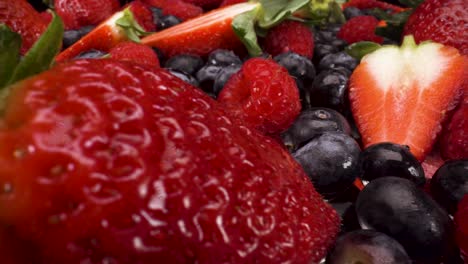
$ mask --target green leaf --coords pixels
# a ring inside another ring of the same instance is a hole
[[[11,78],[14,70],[18,63],[20,58],[19,54],[21,46],[21,36],[18,34],[12,31],[6,25],[2,24],[0,27],[0,84],[0,88],[4,87],[9,81]]]
[[[346,22],[346,19],[341,9],[341,7],[337,2],[333,1],[329,3],[329,7],[330,13],[329,12],[328,22],[331,23],[338,24],[342,24]]]
[[[46,30],[22,59],[15,69],[13,75],[8,84],[11,84],[28,77],[39,73],[48,69],[52,66],[55,57],[61,49],[63,34],[64,30],[64,26],[59,16],[52,12],[53,18]]]
[[[353,43],[345,48],[345,52],[346,52],[351,56],[359,60],[361,60],[365,55],[373,52],[382,47],[378,44],[373,42],[367,41],[363,41],[361,42]]]
[[[304,7],[309,3],[309,0],[258,0],[261,4],[262,8],[260,17],[258,21],[258,26],[266,29],[270,28],[278,24],[282,21],[289,17],[290,15]]]
[[[135,42],[140,42],[140,37],[150,35],[151,33],[152,32],[147,32],[136,20],[132,12],[129,8],[126,8],[123,12],[123,16],[117,20],[116,19],[116,24],[122,28],[125,32],[126,36],[131,40]]]
[[[384,14],[380,11],[373,9],[375,10],[371,11],[378,15],[377,16],[385,21],[387,25],[382,27],[377,27],[375,31],[376,35],[388,38],[395,41],[399,42],[401,38],[404,26],[412,12],[412,10],[408,10],[394,14]]]
[[[232,23],[233,30],[246,47],[248,51],[251,56],[257,56],[261,55],[262,51],[258,43],[255,28],[255,21],[260,9],[259,7],[254,9],[243,13],[235,17]]]
[[[425,1],[423,0],[399,0],[400,3],[405,6],[414,8],[418,6],[423,2]]]

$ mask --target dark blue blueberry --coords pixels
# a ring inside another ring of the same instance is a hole
[[[181,23],[182,21],[182,20],[172,15],[167,15],[160,17],[156,22],[156,26],[159,31],[166,29]]]
[[[236,73],[241,69],[241,65],[237,64],[233,65],[230,65],[223,68],[219,71],[214,81],[213,90],[213,92],[218,96],[220,92],[223,88],[226,83],[232,75]]]
[[[348,45],[346,41],[343,40],[338,38],[339,39],[336,39],[330,42],[331,45],[335,46],[338,50],[342,50]]]
[[[77,56],[76,55],[75,59],[99,59],[106,55],[107,53],[104,52],[99,50],[92,49],[81,53]]]
[[[346,134],[350,134],[350,127],[346,119],[341,114],[334,110],[326,108],[312,108],[302,111],[300,114],[286,132],[282,134],[283,141],[289,150],[293,151],[307,143],[310,139],[319,134],[326,132],[341,132]]]
[[[204,65],[196,74],[196,78],[199,82],[200,86],[204,91],[214,93],[213,88],[216,77],[221,70],[222,68],[218,66],[212,65]]]
[[[327,43],[319,43],[315,44],[314,51],[314,58],[313,56],[314,62],[318,64],[322,58],[329,54],[333,54],[339,52],[339,48],[338,47],[333,45],[329,42]]]
[[[185,82],[190,84],[194,86],[198,86],[199,84],[198,82],[193,76],[181,71],[176,70],[172,69],[169,69],[169,72],[173,75],[177,77]]]
[[[356,230],[357,230],[361,229],[356,213],[354,203],[352,202],[337,202],[333,201],[329,201],[330,205],[334,208],[340,217],[341,219],[341,224],[340,233],[342,234]]]
[[[361,16],[365,15],[361,10],[355,7],[348,7],[343,10],[343,13],[346,19],[348,20],[354,17]]]
[[[91,32],[95,27],[94,25],[87,25],[89,26],[84,26],[77,30],[80,32],[80,33],[82,37],[87,34]]]
[[[397,177],[383,177],[370,182],[361,192],[358,197],[356,204],[356,210],[361,226],[365,229],[373,229],[384,233],[395,239],[402,244],[409,256],[418,263],[432,264],[433,263],[454,263],[449,261],[453,256],[457,255],[453,234],[454,230],[452,221],[446,211],[443,209],[422,190],[415,185],[412,181]]]
[[[341,113],[345,113],[348,109],[349,102],[348,101],[348,83],[350,71],[346,69],[340,68],[335,69],[326,70],[319,73],[314,80],[313,84],[308,88],[308,92],[310,97],[309,100],[312,107],[325,107],[333,109]]]
[[[152,6],[150,8],[152,12],[153,18],[153,22],[156,26],[157,25],[159,18],[160,20],[163,16],[163,12],[162,9]]]
[[[179,55],[169,58],[164,65],[165,68],[175,69],[176,70],[185,72],[191,75],[195,74],[203,65],[203,61],[200,56],[188,54],[181,54],[183,55]]]
[[[153,50],[157,55],[160,62],[161,64],[165,59],[165,57],[161,50],[155,47],[152,47]]]
[[[431,180],[431,193],[436,200],[451,213],[455,212],[459,201],[463,198],[463,196],[468,194],[468,159],[463,160],[453,160],[445,162],[435,173]]]
[[[354,69],[358,64],[358,60],[352,57],[344,51],[339,51],[341,52],[326,55],[320,60],[319,65],[318,67],[320,71],[331,69],[334,69],[338,67],[342,67],[347,69],[351,71],[355,70]]]
[[[372,230],[357,230],[345,234],[339,237],[336,242],[334,249],[330,253],[327,258],[327,264],[343,264],[347,263],[352,264],[411,264],[412,262],[402,245],[394,239],[383,233]]]
[[[360,147],[356,141],[348,135],[340,132],[329,132],[317,135],[309,140],[307,144],[303,146],[293,153],[293,157],[299,162],[319,193],[328,199],[336,197],[341,192],[351,186],[356,178],[360,174],[359,163]]]
[[[362,179],[366,181],[370,181],[382,177],[392,176],[404,178],[412,181],[419,186],[423,186],[426,181],[424,171],[420,163],[409,150],[408,146],[385,142],[372,145],[365,149],[361,154],[362,170],[363,170]]]
[[[241,65],[242,63],[241,59],[232,51],[223,49],[219,49],[210,53],[206,64],[208,65],[212,65],[216,66],[223,67],[231,65]]]
[[[331,31],[325,30],[318,30],[314,35],[314,40],[315,44],[326,44],[336,39],[337,39],[336,33]]]
[[[78,41],[82,36],[81,33],[77,30],[65,30],[63,34],[63,48],[66,48],[72,45]]]

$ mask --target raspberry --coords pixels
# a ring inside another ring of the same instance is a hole
[[[173,15],[180,19],[185,20],[201,15],[203,13],[203,9],[201,7],[185,2],[181,0],[145,0],[143,1],[155,7],[163,9],[163,15]]]
[[[441,154],[444,159],[468,159],[468,102],[464,102],[461,106],[454,114],[449,124],[444,131],[441,137]]]
[[[399,12],[403,11],[403,8],[399,6],[376,0],[350,0],[342,5],[343,10],[348,7],[355,7],[359,9],[366,9],[379,8],[385,10],[391,10],[394,12]]]
[[[343,25],[337,35],[340,38],[344,40],[349,44],[361,41],[372,41],[378,43],[383,43],[383,38],[379,36],[375,35],[375,29],[379,22],[375,17],[371,16],[359,16],[350,19]]]
[[[232,5],[239,3],[247,2],[247,0],[223,0],[220,6],[221,7]]]
[[[160,67],[159,60],[156,53],[150,47],[140,44],[132,42],[124,42],[117,45],[113,48],[110,51],[111,58],[123,61],[130,61],[136,63],[143,64],[154,67]]]
[[[206,9],[210,9],[218,7],[221,4],[222,0],[184,0],[184,2],[193,4],[201,7]]]
[[[458,244],[462,252],[466,257],[468,260],[468,194],[466,194],[463,199],[459,202],[458,206],[458,210],[455,214],[454,219],[457,227],[456,236]]]
[[[313,55],[314,46],[313,35],[309,28],[303,24],[295,21],[285,21],[271,30],[269,32],[265,40],[265,50],[273,56],[279,55],[279,54],[290,51],[306,57],[311,59]]]
[[[54,6],[57,13],[63,20],[66,29],[78,29],[84,26],[91,25],[96,25],[103,21],[110,16],[119,9],[120,6],[119,1],[115,0],[54,0]]]
[[[232,76],[228,81],[219,96],[218,100],[222,103],[236,116],[265,133],[273,134],[281,132],[289,127],[300,112],[301,107],[299,97],[298,89],[294,80],[289,74],[287,70],[272,60],[260,58],[254,58],[245,62],[240,71]]]
[[[151,10],[147,4],[138,0],[133,2],[130,6],[130,9],[134,15],[135,19],[137,20],[138,24],[142,26],[145,30],[149,32],[156,31],[156,26],[153,19],[153,14]]]

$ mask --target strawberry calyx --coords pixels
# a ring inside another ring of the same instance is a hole
[[[52,65],[55,57],[59,52],[61,48],[64,29],[64,24],[58,15],[51,11],[47,11],[52,14],[52,20],[44,32],[22,59],[20,59],[20,55],[21,39],[20,35],[12,31],[5,25],[0,25],[0,65],[7,66],[0,69],[0,89],[49,69]],[[2,92],[3,93],[9,89],[3,89]]]
[[[131,40],[135,42],[140,42],[140,37],[148,36],[151,32],[147,32],[138,22],[135,18],[133,13],[130,9],[130,7],[126,7],[122,12],[122,16],[115,21],[115,24],[122,28],[124,31],[129,40]]]

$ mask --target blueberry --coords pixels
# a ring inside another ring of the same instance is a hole
[[[200,56],[188,54],[181,54],[183,55],[178,55],[168,59],[164,66],[166,68],[168,68],[176,70],[185,72],[191,75],[195,74],[203,65],[203,61]]]
[[[77,57],[76,55],[75,59],[99,59],[106,55],[106,53],[102,51],[93,49],[80,53]]]
[[[349,102],[348,101],[348,86],[349,72],[345,69],[332,69],[330,70],[326,70],[319,73],[314,80],[312,86],[308,87],[309,99],[310,103],[312,107],[324,107],[331,108],[341,113],[345,113],[348,109]]]
[[[63,34],[63,48],[66,48],[72,45],[78,41],[82,36],[81,33],[77,30],[65,30]]]
[[[342,234],[356,230],[357,230],[361,229],[357,216],[355,209],[354,203],[347,201],[349,202],[339,202],[331,201],[330,204],[336,211],[340,217],[341,219],[341,224],[340,233]]]
[[[241,69],[241,65],[236,64],[234,65],[230,65],[225,67],[220,70],[216,76],[214,81],[213,90],[216,95],[218,95],[223,88],[226,83],[232,75],[236,73]]]
[[[214,93],[213,88],[216,77],[221,70],[222,68],[218,66],[212,65],[204,65],[196,74],[196,78],[199,82],[200,86],[204,91]]]
[[[212,65],[216,66],[223,67],[231,65],[241,65],[242,63],[241,59],[232,51],[223,49],[219,49],[210,53],[206,64],[208,65]]]
[[[364,14],[361,10],[355,7],[348,7],[343,10],[343,13],[346,19],[348,20],[354,17],[361,16],[365,15]]]
[[[42,0],[28,0],[28,1],[37,11],[41,12],[47,10],[49,8],[46,3]]]
[[[360,174],[359,161],[360,147],[356,141],[348,135],[340,132],[329,132],[317,135],[311,139],[308,143],[293,153],[293,157],[301,164],[304,170],[313,183],[318,192],[322,194],[325,198],[333,198],[340,192],[350,187],[355,179]]]
[[[323,71],[323,70],[332,69],[339,67],[343,67],[351,71],[353,71],[355,67],[356,67],[358,63],[357,59],[356,59],[352,57],[344,51],[339,51],[341,52],[326,55],[320,60],[318,68]]]
[[[334,248],[327,258],[327,264],[341,264],[348,263],[352,264],[356,263],[369,264],[411,264],[412,262],[402,245],[392,238],[383,233],[372,230],[358,230],[344,234],[337,239],[337,240]]]
[[[153,16],[153,20],[154,24],[157,24],[159,19],[161,19],[163,17],[163,13],[162,9],[152,6],[150,6],[151,11]]]
[[[190,84],[194,86],[198,86],[199,84],[198,82],[193,76],[181,71],[176,70],[172,69],[169,69],[169,72],[173,75],[177,77],[185,82]]]
[[[356,210],[361,226],[366,229],[373,229],[384,233],[392,237],[401,243],[411,258],[419,263],[441,263],[456,255],[456,248],[454,245],[453,230],[453,223],[444,209],[443,209],[422,190],[417,187],[412,181],[397,177],[383,177],[375,180],[366,185],[359,195],[356,204]]]
[[[326,108],[312,108],[302,111],[300,114],[286,132],[283,133],[282,137],[286,146],[292,151],[295,151],[297,148],[302,146],[315,136],[322,133],[331,131],[338,132],[342,132],[348,134],[350,133],[350,126],[344,116],[334,110]]]
[[[160,62],[161,64],[165,59],[165,57],[161,50],[155,47],[152,47],[153,50],[157,55]]]
[[[420,163],[412,154],[407,146],[385,142],[372,145],[365,149],[361,154],[362,171],[363,169],[362,180],[371,181],[377,178],[389,176],[401,177],[413,181],[417,186],[422,186],[426,183],[424,171]]]
[[[459,201],[463,198],[463,196],[468,194],[468,159],[463,160],[453,160],[445,162],[435,173],[431,180],[431,193],[435,199],[451,213],[455,212]]]
[[[87,34],[91,32],[95,27],[94,25],[86,25],[88,26],[84,26],[79,29],[78,30],[81,35],[81,37],[82,37]]]
[[[314,35],[314,42],[317,43],[325,44],[337,39],[336,33],[331,31],[323,30],[318,30]]]
[[[181,23],[182,21],[182,20],[172,15],[166,15],[161,17],[157,20],[157,21],[156,25],[158,30],[163,30],[171,27]]]
[[[317,65],[322,58],[329,54],[331,54],[339,52],[339,48],[329,43],[322,43],[324,44],[317,43],[314,48],[314,60],[317,60]]]

